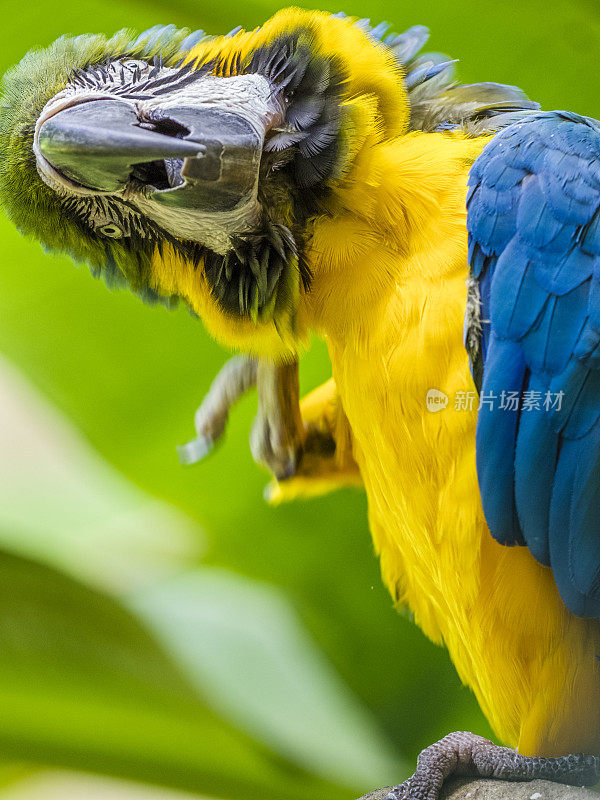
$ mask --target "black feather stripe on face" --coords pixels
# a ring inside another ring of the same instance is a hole
[[[197,59],[182,66],[180,61],[176,68],[171,68],[166,76],[156,77],[163,68],[162,59],[155,58],[151,69],[145,74],[138,68],[133,70],[124,68],[123,64],[129,56],[126,52],[115,59],[109,60],[102,64],[94,64],[74,71],[69,78],[69,83],[79,88],[87,88],[109,92],[125,99],[147,99],[178,90],[213,72],[218,62],[213,60],[202,63]],[[118,76],[118,82],[114,81]]]
[[[267,223],[262,231],[256,233],[238,237],[233,242],[233,249],[223,256],[210,252],[204,253],[204,272],[220,305],[225,311],[266,321],[272,316],[276,309],[278,284],[283,272],[289,265],[291,260],[299,258],[295,240],[288,228],[282,225]]]
[[[280,36],[271,43],[256,50],[243,72],[262,73],[287,100],[285,124],[272,131],[265,144],[265,152],[277,153],[290,148],[296,148],[291,160],[294,180],[300,189],[314,187],[334,176],[339,162],[339,135],[342,122],[341,104],[342,86],[346,78],[345,71],[336,59],[316,53],[311,43],[310,31],[302,31]]]

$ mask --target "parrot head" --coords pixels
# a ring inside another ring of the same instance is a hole
[[[346,18],[288,8],[257,30],[218,37],[158,26],[136,38],[123,31],[108,39],[91,35],[59,39],[46,50],[32,51],[4,77],[0,107],[0,201],[19,229],[39,239],[48,250],[67,252],[112,284],[125,284],[147,299],[184,300],[220,340],[247,349],[276,349],[274,337],[293,350],[302,295],[310,289],[311,273],[305,258],[307,221],[322,213],[333,184],[341,179],[365,134],[366,117],[381,128],[384,111],[373,112],[374,97],[388,109],[387,127],[400,133],[406,123],[407,105],[398,66],[389,52]]]

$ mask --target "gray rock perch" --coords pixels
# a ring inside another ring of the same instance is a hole
[[[542,780],[537,780],[529,782],[509,782],[497,780],[483,779],[472,780],[468,779],[448,780],[442,791],[440,800],[599,800],[599,795],[594,791],[590,789],[560,784]],[[390,790],[390,786],[371,792],[359,800],[382,800]]]

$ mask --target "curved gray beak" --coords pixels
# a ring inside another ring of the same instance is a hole
[[[165,205],[211,212],[231,210],[255,192],[262,147],[262,138],[248,122],[238,114],[208,105],[182,106],[164,109],[160,119],[151,123],[141,122],[134,106],[123,99],[90,99],[60,111],[41,125],[38,140],[39,151],[52,166],[70,180],[93,191],[117,193],[127,186],[146,186],[145,194]]]

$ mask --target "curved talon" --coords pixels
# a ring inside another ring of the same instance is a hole
[[[392,788],[381,800],[407,800],[410,796],[410,781],[403,782],[404,783]]]
[[[358,799],[360,800],[386,800],[386,798],[390,796],[390,787],[386,787],[376,790],[375,790]]]
[[[257,381],[259,405],[258,413],[252,428],[250,438],[250,447],[254,460],[263,464],[280,480],[288,479],[296,473],[302,456],[305,434],[304,426],[300,412],[298,363],[276,365],[270,362],[260,361],[258,367]]]
[[[257,416],[251,433],[250,444],[251,452],[255,461],[268,467],[278,481],[283,481],[294,476],[299,466],[302,454],[301,441],[284,443],[278,438],[277,431],[272,430],[268,420]]]
[[[257,383],[257,359],[245,356],[235,356],[226,362],[213,381],[209,391],[196,413],[194,421],[198,437],[176,448],[181,463],[185,465],[194,464],[206,457],[212,450],[225,431],[230,409],[241,396]]]
[[[215,442],[208,437],[202,436],[198,436],[182,445],[176,446],[177,455],[181,464],[185,466],[192,465],[205,458],[213,449]]]

